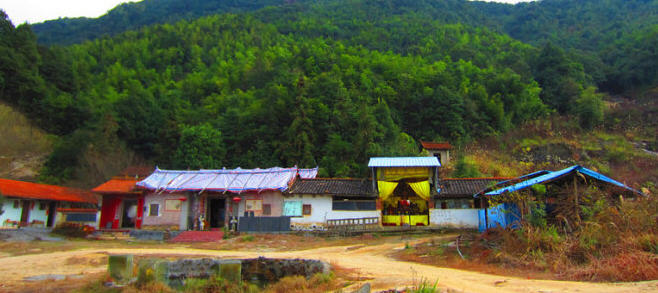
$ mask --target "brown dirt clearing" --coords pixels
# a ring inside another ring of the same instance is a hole
[[[165,244],[158,248],[151,244],[144,248],[140,248],[135,245],[124,245],[120,248],[103,247],[99,248],[86,248],[75,250],[7,256],[0,257],[0,292],[33,291],[36,284],[24,281],[25,277],[48,274],[54,274],[70,276],[83,276],[79,279],[49,282],[49,288],[58,288],[57,284],[80,283],[80,287],[93,276],[97,278],[106,271],[106,255],[111,254],[133,254],[137,256],[152,255],[181,256],[197,256],[250,258],[262,256],[272,258],[302,258],[323,260],[351,271],[361,279],[367,279],[373,286],[373,290],[383,290],[395,287],[400,288],[416,284],[421,280],[426,280],[431,283],[438,281],[440,287],[466,292],[658,292],[658,281],[623,283],[595,283],[528,279],[508,276],[501,276],[433,266],[397,260],[390,257],[391,252],[403,250],[406,243],[413,245],[436,237],[425,237],[409,240],[398,237],[387,238],[380,243],[365,245],[361,241],[353,239],[349,245],[338,245],[291,251],[260,251],[252,249],[228,250],[217,250],[201,249]],[[111,246],[121,245],[113,242]]]

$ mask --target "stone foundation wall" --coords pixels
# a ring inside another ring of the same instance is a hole
[[[139,261],[137,279],[142,282],[156,280],[175,288],[183,286],[187,278],[205,279],[214,276],[220,276],[225,279],[236,282],[242,280],[261,285],[275,282],[284,277],[297,275],[304,276],[308,278],[317,273],[330,273],[330,265],[324,262],[316,260],[292,259],[268,259],[263,257],[254,259],[225,259],[203,258],[183,259],[171,261],[165,259],[153,258],[144,259]],[[132,255],[112,255],[108,264],[108,270],[113,278],[120,283],[126,283],[133,280],[134,265]]]

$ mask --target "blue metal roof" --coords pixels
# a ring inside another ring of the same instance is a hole
[[[574,172],[578,172],[588,177],[614,185],[628,190],[641,195],[642,193],[624,184],[592,170],[586,168],[579,165],[576,165],[559,171],[549,172],[547,174],[532,178],[522,182],[496,190],[485,193],[485,195],[499,195],[508,192],[512,192],[528,188],[536,184],[540,184],[553,181]],[[519,178],[528,177],[528,175],[526,175]]]
[[[369,162],[368,167],[440,167],[441,165],[436,157],[372,157]]]

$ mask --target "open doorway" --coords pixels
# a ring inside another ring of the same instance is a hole
[[[54,227],[55,222],[56,212],[57,202],[53,202],[55,201],[48,203],[48,210],[47,223],[47,227]]]
[[[209,201],[209,216],[210,214],[209,224],[211,228],[220,228],[224,227],[225,223],[225,198],[210,198]]]
[[[137,213],[137,200],[124,200],[123,203],[123,210],[121,227],[124,228],[135,228]]]
[[[26,201],[22,201],[22,205],[21,222],[21,226],[26,226],[28,225],[29,217],[31,206],[31,201],[24,200]]]

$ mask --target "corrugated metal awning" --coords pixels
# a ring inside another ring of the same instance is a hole
[[[577,172],[594,179],[623,188],[634,193],[642,195],[642,193],[624,184],[592,170],[586,168],[579,165],[577,165],[561,170],[552,172],[520,182],[516,184],[509,186],[485,193],[485,195],[491,196],[492,195],[499,195],[508,192],[512,192],[528,188],[534,185],[551,182],[571,174]]]
[[[179,192],[186,191],[201,192],[205,191],[241,193],[244,192],[260,192],[268,190],[276,190],[283,191],[287,190],[292,180],[298,175],[302,178],[314,178],[317,174],[317,168],[313,169],[283,168],[276,167],[267,169],[243,169],[239,168],[235,169],[183,171],[179,170],[163,170],[157,169],[149,176],[135,185],[145,189],[168,192]]]
[[[436,157],[372,157],[369,162],[368,167],[440,167],[441,165]]]

